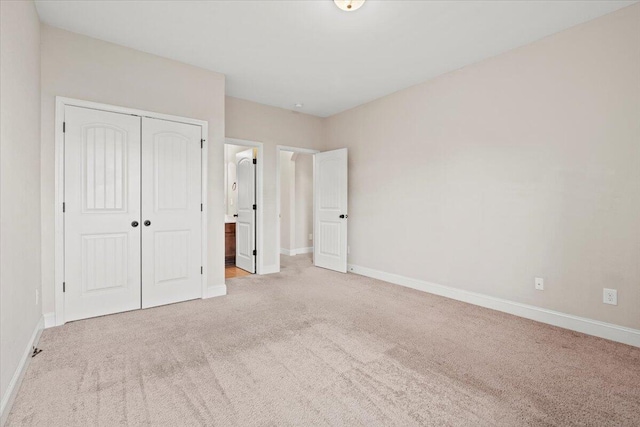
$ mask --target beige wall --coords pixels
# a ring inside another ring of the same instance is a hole
[[[640,326],[640,3],[601,18],[329,118],[327,122],[327,148],[349,147],[349,263],[638,329]],[[602,304],[602,287],[618,289],[618,307]],[[535,276],[544,277],[546,290],[534,291]]]
[[[0,400],[5,403],[6,392],[42,316],[40,304],[36,304],[36,292],[41,290],[40,274],[40,33],[39,19],[32,1],[13,2],[1,1],[0,6],[0,221]]]
[[[265,226],[263,254],[265,268],[269,271],[277,265],[280,243],[276,238],[277,211],[276,188],[276,167],[277,145],[282,145],[316,149],[322,146],[324,140],[323,136],[324,122],[322,118],[260,104],[231,97],[226,97],[226,137],[235,138],[260,142],[264,143],[264,216]]]
[[[313,241],[309,239],[309,234],[313,234],[313,156],[308,154],[297,154],[295,161],[295,237],[294,248],[299,250],[308,248],[313,246]]]
[[[208,149],[208,210],[208,281],[210,286],[224,284],[224,231],[221,225],[224,221],[223,146],[225,131],[224,88],[224,75],[95,39],[43,25],[41,29],[42,69],[42,218],[43,312],[49,313],[54,311],[54,118],[55,95],[205,120],[209,122]]]

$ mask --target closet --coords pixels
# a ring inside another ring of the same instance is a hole
[[[64,193],[63,198],[64,246],[64,320],[68,321],[194,299],[202,297],[202,219],[203,211],[202,188],[202,155],[203,127],[198,125],[97,109],[65,105],[64,110]]]

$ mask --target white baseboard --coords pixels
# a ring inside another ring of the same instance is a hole
[[[391,283],[453,299],[507,313],[548,324],[638,347],[640,347],[640,330],[630,328],[590,319],[529,305],[433,283],[355,265],[348,265],[348,271],[357,274],[385,281]]]
[[[280,251],[281,255],[294,256],[300,254],[314,253],[313,252],[313,247],[308,247],[304,248],[289,249],[281,248]]]
[[[203,299],[227,295],[227,289],[226,284],[221,284],[223,285],[219,285],[211,286],[207,287]]]
[[[0,403],[0,426],[4,425],[8,417],[12,405],[30,361],[33,347],[37,346],[41,333],[44,328],[44,317],[41,317],[32,334],[32,335],[9,384],[5,394]]]
[[[44,327],[45,329],[50,328],[56,326],[56,317],[55,312],[51,312],[49,313],[45,313],[44,316]]]

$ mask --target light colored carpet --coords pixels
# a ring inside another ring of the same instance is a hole
[[[282,274],[228,280],[230,295],[76,322],[44,331],[39,345],[44,351],[31,362],[7,425],[97,426],[136,425],[174,426],[181,425],[360,425],[543,426],[547,425],[640,426],[640,349],[599,339],[355,275],[343,275],[312,267],[309,256],[284,257]]]

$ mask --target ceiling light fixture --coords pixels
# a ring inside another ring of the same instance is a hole
[[[296,103],[295,106],[295,108],[301,108],[305,105],[301,103],[300,103]]]
[[[334,0],[334,2],[339,9],[346,11],[354,11],[358,9],[364,4],[365,0]]]

